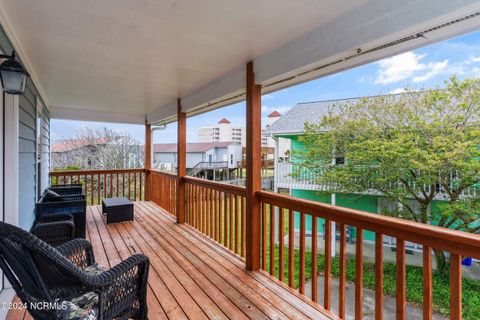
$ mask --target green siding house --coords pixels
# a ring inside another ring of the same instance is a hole
[[[275,139],[289,139],[291,143],[291,157],[289,162],[280,162],[277,160],[275,164],[275,178],[274,180],[275,190],[288,190],[292,196],[296,197],[340,206],[379,214],[396,205],[384,197],[380,194],[343,194],[339,193],[333,194],[329,192],[327,186],[319,185],[316,181],[316,177],[301,165],[302,159],[302,154],[305,150],[304,144],[300,141],[299,137],[303,134],[305,122],[315,123],[319,122],[323,116],[333,113],[338,106],[347,103],[353,102],[357,99],[343,99],[341,100],[333,100],[313,102],[299,103],[292,108],[270,127],[267,132]],[[374,241],[375,236],[373,232],[365,231],[364,237],[365,241]],[[438,200],[432,203],[431,210],[435,213],[441,200],[441,195]],[[311,217],[308,217],[306,223],[307,232],[311,230]],[[323,222],[320,218],[318,222],[319,228],[319,232],[323,232]],[[296,229],[299,227],[299,215],[295,220]],[[355,230],[350,230],[350,236],[355,238]],[[387,245],[390,239],[384,239]]]

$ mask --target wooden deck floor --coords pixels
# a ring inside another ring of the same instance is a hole
[[[262,271],[250,272],[245,270],[243,260],[188,226],[176,224],[173,216],[151,202],[136,202],[135,207],[135,221],[124,223],[105,225],[99,206],[89,207],[87,215],[87,236],[93,245],[97,262],[105,266],[113,266],[134,253],[141,252],[149,256],[151,263],[148,293],[149,319],[330,319],[323,310],[293,290]],[[17,313],[9,315],[8,319],[21,319],[22,315]]]

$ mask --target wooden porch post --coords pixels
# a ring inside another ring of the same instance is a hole
[[[151,129],[151,125],[146,122],[145,123],[145,164],[144,166],[146,170],[145,175],[144,200],[149,201],[150,199],[151,187],[151,183],[150,172],[152,160],[152,142]]]
[[[185,223],[185,182],[184,178],[186,175],[186,113],[181,111],[181,101],[179,98],[177,101],[177,119],[178,123],[177,150],[177,208],[177,223]]]
[[[246,70],[246,132],[247,136],[246,147],[246,222],[246,266],[248,270],[258,270],[260,267],[260,203],[256,196],[256,192],[261,190],[261,86],[255,84],[255,80],[253,62],[248,62]]]

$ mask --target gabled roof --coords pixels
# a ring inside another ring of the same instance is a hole
[[[348,99],[328,100],[324,101],[308,102],[299,103],[286,112],[281,118],[267,128],[265,132],[273,135],[292,134],[298,134],[304,132],[304,126],[306,122],[315,123],[319,122],[324,115],[334,112],[337,107],[346,103],[358,101],[359,98],[350,98]]]
[[[187,153],[201,153],[205,152],[214,148],[225,148],[233,144],[237,144],[236,142],[231,141],[227,142],[207,142],[187,143],[186,150]],[[177,153],[177,143],[166,143],[164,144],[154,144],[153,147],[154,153]]]
[[[51,145],[51,152],[53,153],[57,153],[66,152],[81,148],[90,145],[98,145],[105,144],[109,142],[109,139],[105,138],[98,138],[94,140],[94,141],[82,139],[71,139],[61,140]]]
[[[274,111],[272,112],[266,117],[270,118],[281,117],[281,115],[278,111]]]
[[[231,124],[231,123],[228,119],[224,118],[223,118],[217,123],[220,124]]]

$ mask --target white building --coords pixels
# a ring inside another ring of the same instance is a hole
[[[235,142],[240,143],[244,148],[246,145],[246,132],[245,127],[232,126],[230,121],[226,118],[222,118],[217,124],[218,125],[200,127],[198,130],[198,142]]]

